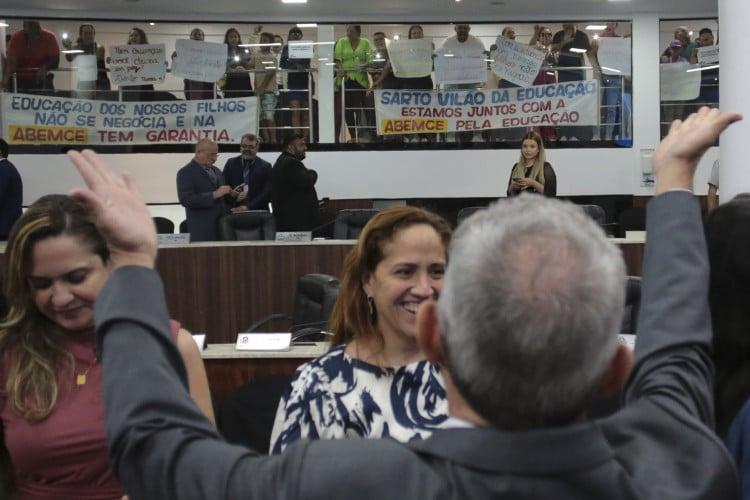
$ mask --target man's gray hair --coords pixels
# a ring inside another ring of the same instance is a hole
[[[534,195],[522,195],[514,199],[501,201],[475,214],[460,225],[451,242],[449,264],[438,306],[439,319],[447,355],[447,368],[458,390],[475,411],[500,429],[525,429],[568,423],[584,412],[614,354],[624,305],[624,263],[619,249],[608,241],[602,229],[576,205]]]
[[[246,140],[248,140],[254,142],[259,145],[260,144],[260,140],[259,139],[255,134],[251,133],[246,133],[242,135],[240,143]]]

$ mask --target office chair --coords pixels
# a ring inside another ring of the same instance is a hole
[[[619,214],[618,219],[622,237],[625,237],[625,232],[630,231],[645,231],[646,227],[646,209],[641,207],[633,207],[624,210]]]
[[[179,226],[179,233],[183,234],[189,232],[187,222],[187,220],[185,220],[181,222]]]
[[[272,320],[285,320],[291,323],[292,341],[304,340],[315,341],[324,341],[327,333],[323,332],[339,293],[339,280],[331,275],[314,273],[301,276],[297,283],[294,300],[294,309],[291,316],[281,313],[272,314],[250,325],[245,331],[250,332],[256,332],[262,326]]]
[[[169,219],[164,217],[156,216],[153,219],[158,234],[173,234],[175,228],[174,223]]]
[[[618,223],[606,223],[606,214],[603,208],[598,205],[589,204],[577,205],[602,228],[608,236],[617,236]]]
[[[641,297],[641,278],[634,276],[625,276],[625,308],[623,312],[623,319],[620,334],[635,334],[637,329],[638,319]]]
[[[463,221],[478,211],[487,209],[487,206],[472,206],[468,207],[465,207],[460,210],[457,215],[456,223],[457,227]]]
[[[245,241],[274,240],[276,234],[274,217],[270,212],[263,210],[253,210],[251,211],[241,212],[228,215],[222,218],[220,225],[221,237],[223,241]]]
[[[363,228],[371,218],[380,211],[376,209],[345,209],[339,211],[335,219],[333,235],[334,239],[344,240],[357,239]]]

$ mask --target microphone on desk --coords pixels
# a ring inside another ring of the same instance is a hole
[[[300,323],[302,324],[293,325],[290,331],[292,333],[291,342],[293,343],[300,340],[314,335],[333,336],[333,333],[323,329],[327,326],[327,321],[316,321],[318,322]]]
[[[312,233],[313,237],[315,237],[315,233],[320,230],[328,227],[334,224],[336,220],[335,217],[333,219],[313,228],[313,229],[309,231]]]

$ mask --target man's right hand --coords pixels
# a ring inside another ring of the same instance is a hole
[[[217,188],[213,193],[213,198],[216,199],[231,193],[232,189],[229,185],[222,185]]]
[[[700,159],[709,147],[715,144],[720,135],[729,125],[742,119],[742,115],[738,113],[721,112],[717,109],[712,109],[704,106],[696,113],[691,114],[685,121],[676,120],[672,123],[669,133],[662,141],[657,149],[652,162],[656,179],[655,188],[656,195],[672,189],[686,189],[692,191],[694,173]]]

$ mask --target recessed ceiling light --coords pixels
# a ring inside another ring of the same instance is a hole
[[[307,0],[280,0],[283,2],[281,3],[294,4],[302,4],[307,3]]]
[[[298,23],[296,26],[299,28],[314,28],[318,26],[317,23]]]
[[[393,38],[394,40],[398,40],[400,39],[400,35],[399,34],[395,34],[394,36],[393,34]]]
[[[586,49],[580,48],[576,48],[574,47],[569,49],[571,51],[569,52],[578,53],[586,53],[587,51]]]
[[[154,22],[149,22],[150,27],[151,26],[155,26],[156,23]]]
[[[594,24],[586,26],[585,30],[596,31],[607,29],[605,28],[608,26],[604,25],[592,25]]]

